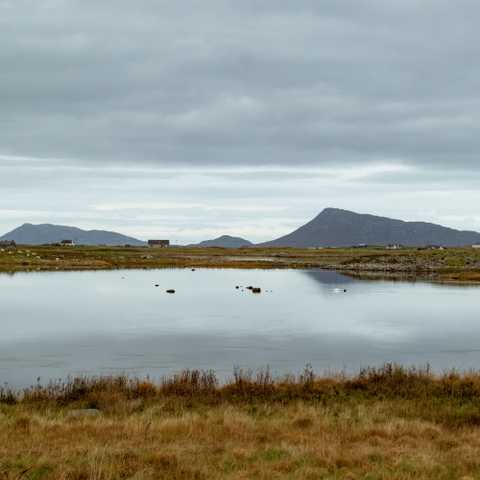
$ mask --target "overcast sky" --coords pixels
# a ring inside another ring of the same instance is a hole
[[[103,0],[0,0],[0,234],[23,223],[58,223],[82,227],[111,229],[143,238],[167,238],[184,243],[229,234],[265,241],[289,232],[329,206],[411,220],[427,220],[459,228],[480,229],[480,2],[476,0],[240,0],[223,1]]]

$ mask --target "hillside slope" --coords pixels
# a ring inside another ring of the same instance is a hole
[[[76,244],[89,245],[111,245],[111,246],[128,244],[137,246],[144,245],[143,241],[114,232],[99,230],[93,230],[87,231],[75,227],[47,224],[34,225],[27,223],[2,236],[0,240],[12,240],[19,244],[37,245],[42,244],[57,243],[63,240],[73,240]]]
[[[289,234],[275,240],[261,244],[261,246],[284,247],[304,247],[327,246],[336,247],[353,246],[361,244],[376,245],[401,244],[407,246],[441,245],[448,246],[462,246],[480,243],[480,233],[471,231],[460,231],[434,224],[422,222],[409,222],[366,214],[360,214],[350,211],[332,208],[327,208],[311,221]]]
[[[202,247],[210,247],[233,248],[241,248],[247,246],[253,246],[252,242],[249,241],[240,237],[235,237],[227,235],[223,235],[215,239],[207,240],[191,246]]]

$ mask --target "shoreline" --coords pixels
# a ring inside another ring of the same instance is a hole
[[[443,250],[406,249],[388,250],[381,248],[328,248],[322,249],[266,248],[253,248],[235,249],[172,247],[167,249],[137,247],[83,247],[19,246],[15,249],[0,251],[0,273],[63,271],[91,271],[131,269],[196,268],[261,269],[320,269],[329,270],[355,278],[364,279],[376,279],[400,281],[421,281],[456,285],[480,285],[480,251],[472,248],[454,248]]]
[[[231,374],[222,380],[213,369],[181,369],[153,380],[149,377],[138,377],[125,374],[90,375],[70,376],[65,379],[54,379],[45,384],[38,383],[27,387],[14,388],[0,382],[0,405],[39,404],[50,402],[60,407],[75,406],[92,401],[92,397],[102,392],[115,392],[132,399],[136,398],[185,397],[208,403],[261,400],[279,402],[318,401],[325,397],[341,400],[351,396],[392,398],[409,398],[413,399],[430,397],[480,401],[480,370],[459,370],[454,368],[440,372],[433,370],[429,364],[408,366],[387,362],[377,367],[359,367],[357,371],[348,373],[344,370],[326,370],[318,375],[308,363],[299,373],[274,375],[268,366],[254,369],[234,367]]]

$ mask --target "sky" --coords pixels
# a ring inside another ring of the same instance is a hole
[[[52,223],[113,230],[141,238],[168,238],[177,243],[187,243],[229,234],[259,242],[289,233],[328,206],[410,220],[425,220],[457,228],[480,230],[480,28],[480,2],[476,0],[223,0],[184,0],[177,2],[162,0],[0,0],[0,235],[23,223]]]

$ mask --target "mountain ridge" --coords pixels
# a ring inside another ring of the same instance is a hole
[[[424,246],[429,245],[462,246],[480,243],[480,233],[473,231],[463,231],[427,222],[412,222],[368,214],[362,214],[347,210],[327,207],[310,221],[288,234],[274,240],[258,244],[263,247],[322,247],[345,247],[363,244],[382,246],[392,244],[399,244],[407,246]]]
[[[223,235],[214,239],[208,240],[203,241],[196,244],[188,245],[194,247],[209,247],[232,248],[239,248],[249,246],[253,246],[253,243],[241,237],[237,237],[228,235]]]
[[[440,245],[455,247],[480,244],[480,233],[470,230],[459,230],[424,221],[407,221],[369,214],[357,213],[349,210],[327,207],[311,220],[288,234],[274,240],[257,244],[243,238],[225,235],[188,246],[195,247],[207,247],[238,248],[251,246],[268,247],[345,247],[361,245],[376,245],[383,246],[391,244],[410,246]],[[25,223],[0,237],[0,241],[12,240],[19,244],[29,244],[33,245],[55,243],[65,240],[73,240],[76,244],[91,245],[123,245],[144,246],[145,242],[116,232],[103,230],[84,230],[77,227],[58,225],[49,223],[41,224]]]
[[[37,245],[42,244],[57,243],[63,240],[73,240],[75,243],[85,245],[105,245],[116,246],[128,244],[138,246],[146,244],[142,241],[116,232],[103,230],[84,230],[77,227],[62,225],[57,225],[49,223],[39,224],[25,223],[0,237],[0,241],[7,241],[12,240],[19,244]]]

